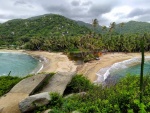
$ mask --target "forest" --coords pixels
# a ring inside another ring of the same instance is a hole
[[[142,37],[144,36],[145,48],[146,52],[150,50],[150,35],[148,31],[150,30],[150,24],[148,23],[131,21],[127,23],[123,23],[117,24],[114,22],[110,23],[110,26],[106,27],[107,26],[99,26],[100,22],[96,19],[93,20],[91,24],[89,24],[82,22],[72,20],[60,15],[51,14],[49,15],[44,15],[30,18],[26,19],[17,19],[8,21],[0,25],[0,47],[3,48],[28,49],[33,50],[60,51],[72,51],[70,52],[75,51],[85,52],[89,51],[91,52],[98,51],[121,52],[139,52],[140,50],[139,46],[141,38]]]

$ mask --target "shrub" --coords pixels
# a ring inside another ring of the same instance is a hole
[[[72,93],[77,93],[90,90],[93,86],[93,84],[87,79],[82,75],[78,75],[74,76],[70,84],[68,84],[66,90],[65,89],[65,94]]]
[[[62,105],[63,99],[62,101],[62,96],[61,96],[57,93],[50,93],[51,100],[49,104],[51,106],[57,106],[58,108]]]
[[[22,80],[22,78],[10,76],[0,76],[0,96],[1,96],[10,91],[11,88],[20,81]]]

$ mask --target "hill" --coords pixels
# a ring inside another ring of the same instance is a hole
[[[75,21],[77,22],[79,26],[84,26],[91,30],[96,32],[97,33],[102,33],[103,31],[102,30],[102,26],[98,25],[95,29],[92,25],[93,24],[86,23],[82,21]]]
[[[119,23],[117,26],[116,24],[116,29],[114,30],[118,33],[124,34],[129,33],[140,33],[138,34],[149,32],[150,30],[150,23],[144,22],[130,21],[126,23],[124,23],[123,27],[120,27]]]
[[[121,25],[120,27],[121,23],[117,24],[116,25],[114,32],[118,33],[119,34],[133,34],[137,33],[141,34],[146,33],[150,31],[150,23],[144,22],[132,21],[128,21],[130,22],[123,23],[123,24],[122,28]],[[92,25],[91,24],[80,21],[77,21],[78,25],[87,27],[88,28],[92,30],[92,31],[94,30],[95,32],[105,34],[107,32],[109,32],[109,27],[106,27],[105,31],[104,29],[103,31],[103,27],[99,25],[100,26],[98,26],[94,29]]]
[[[0,24],[0,36],[3,37],[13,37],[17,38],[24,37],[32,37],[34,36],[41,37],[60,36],[65,36],[63,35],[72,36],[76,36],[81,34],[85,34],[90,31],[89,29],[83,26],[79,26],[76,22],[63,16],[54,14],[46,14],[48,15],[43,15],[30,18],[26,19],[16,19],[8,21],[2,24]]]

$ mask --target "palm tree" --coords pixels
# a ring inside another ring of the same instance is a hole
[[[113,30],[114,28],[115,30],[116,24],[115,22],[112,23],[110,23],[109,30],[109,32],[112,32]]]
[[[123,22],[119,24],[120,30],[120,34],[121,32],[122,27],[123,29],[124,23]]]
[[[98,20],[96,19],[95,18],[92,22],[92,26],[94,27],[94,32],[95,30],[95,29],[99,24]]]

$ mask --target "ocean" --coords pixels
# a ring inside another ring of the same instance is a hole
[[[27,75],[30,74],[36,73],[41,67],[40,61],[37,59],[36,59],[29,55],[24,53],[20,53],[8,52],[0,52],[0,76],[7,76],[11,70],[10,76],[18,76],[22,77]]]
[[[136,75],[140,75],[141,58],[136,57],[134,58],[120,62],[113,64],[112,66],[100,69],[96,74],[98,77],[96,81],[94,82],[99,83],[114,83],[116,82],[121,78],[127,75],[127,74]],[[144,72],[145,76],[146,75],[150,73],[150,57],[145,57]]]

